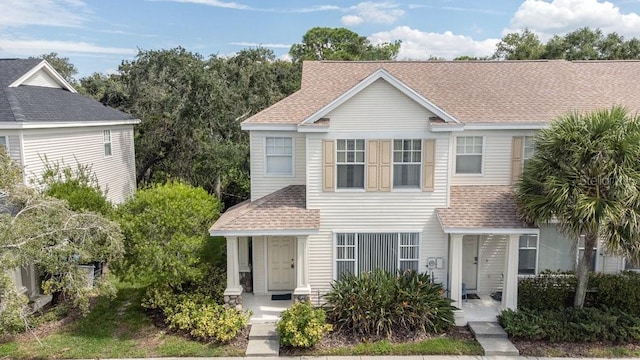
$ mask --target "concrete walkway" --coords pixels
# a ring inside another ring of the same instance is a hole
[[[469,322],[468,325],[470,330],[483,348],[485,356],[519,356],[519,351],[508,338],[507,334],[501,326],[496,322]]]

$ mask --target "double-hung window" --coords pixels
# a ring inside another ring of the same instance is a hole
[[[394,188],[419,188],[420,186],[421,163],[422,153],[422,141],[414,139],[407,140],[401,139],[393,141],[393,184]]]
[[[112,155],[112,149],[111,134],[111,130],[103,130],[103,138],[104,156],[107,157]]]
[[[419,247],[419,233],[337,233],[336,238],[336,278],[340,279],[346,273],[358,274],[380,269],[390,272],[411,270],[418,271]]]
[[[479,136],[461,136],[456,138],[456,174],[480,174],[482,171],[483,137]]]
[[[283,176],[293,176],[293,139],[290,137],[265,137],[265,163],[266,161],[265,171],[266,175]]]
[[[535,149],[534,146],[533,137],[531,136],[526,136],[524,137],[523,146],[523,168],[531,157],[532,157]]]
[[[535,274],[536,272],[537,241],[537,236],[529,234],[530,235],[520,235],[519,240],[519,255],[518,270],[518,274]]]
[[[336,158],[337,180],[337,189],[364,189],[365,157],[365,141],[362,139],[338,139],[336,142]]]

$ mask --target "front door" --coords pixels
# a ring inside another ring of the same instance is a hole
[[[294,247],[294,237],[268,237],[268,283],[270,291],[291,290],[295,289]]]
[[[478,236],[474,235],[465,235],[463,238],[463,251],[462,278],[462,282],[465,283],[467,289],[477,289],[478,253]]]

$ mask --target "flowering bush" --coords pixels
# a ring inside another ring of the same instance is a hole
[[[310,302],[300,302],[295,304],[281,314],[281,319],[277,324],[277,330],[280,336],[281,343],[286,346],[303,347],[312,347],[322,339],[325,334],[332,330],[332,326],[326,323],[326,318],[324,310],[314,308]]]

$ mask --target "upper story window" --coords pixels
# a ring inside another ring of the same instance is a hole
[[[413,140],[394,140],[393,145],[393,184],[394,188],[420,188],[421,161],[422,155],[422,140],[411,139]]]
[[[294,167],[293,144],[293,139],[290,137],[265,137],[265,175],[286,176],[292,176]]]
[[[5,152],[8,148],[8,140],[6,136],[0,136],[0,146],[4,147],[5,148]]]
[[[353,188],[364,189],[365,159],[365,141],[362,139],[338,139],[336,142],[336,157],[337,179],[337,189],[349,189]]]
[[[462,136],[456,138],[456,174],[480,174],[482,170],[483,142],[483,137],[479,136]]]
[[[537,241],[537,235],[520,235],[519,240],[519,255],[518,270],[518,274],[536,274]]]
[[[111,131],[112,130],[103,130],[103,140],[104,152],[104,156],[107,157],[112,155]]]
[[[531,157],[533,156],[535,150],[533,141],[534,137],[530,136],[526,136],[524,137],[523,146],[523,168]]]

